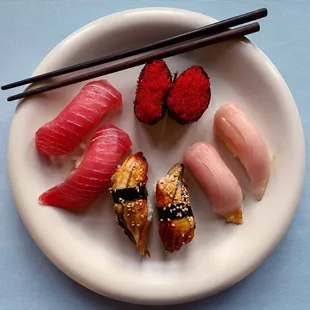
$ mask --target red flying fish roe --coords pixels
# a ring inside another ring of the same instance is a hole
[[[201,66],[192,66],[179,75],[174,82],[173,82],[166,98],[166,103],[168,111],[170,117],[176,120],[180,124],[187,124],[198,121],[208,107],[211,98],[210,81],[209,77]]]
[[[171,74],[164,60],[152,60],[145,65],[140,74],[136,91],[136,97],[134,103],[134,108],[135,114],[139,121],[151,125],[153,125],[160,121],[166,114],[166,108],[164,104],[166,94],[171,84],[172,79]]]

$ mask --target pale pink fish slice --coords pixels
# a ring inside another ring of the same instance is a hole
[[[224,143],[234,156],[238,157],[240,161],[245,168],[250,179],[251,188],[256,198],[260,200],[263,198],[270,175],[271,165],[271,157],[267,146],[260,132],[249,118],[235,102],[227,102],[221,106],[215,114],[214,119],[214,126],[215,132],[219,139]]]
[[[226,165],[218,153],[212,145],[204,142],[198,142],[188,148],[183,155],[183,160],[185,164],[201,186],[205,193],[212,207],[214,213],[224,217],[227,222],[231,222],[237,224],[242,224],[242,206],[243,194],[238,181],[230,170]]]
[[[89,144],[81,161],[75,170],[69,174],[65,181],[44,192],[39,198],[39,203],[52,206],[74,210],[84,208],[88,206],[97,199],[102,192],[108,187],[110,180],[116,169],[122,157],[131,149],[132,143],[127,133],[113,125],[108,124],[99,127],[93,135]]]
[[[42,126],[36,133],[35,137],[36,141],[36,145],[39,151],[47,155],[61,155],[69,153],[77,147],[81,142],[101,120],[109,108],[121,108],[122,104],[122,94],[117,90],[108,82],[104,80],[98,80],[96,81],[92,81],[84,85],[80,91],[64,109],[51,121]]]

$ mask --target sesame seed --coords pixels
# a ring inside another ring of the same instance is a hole
[[[140,227],[140,224],[135,225],[139,227]]]
[[[144,215],[142,213],[141,218],[144,218]]]
[[[160,219],[161,222],[163,222],[163,219]]]
[[[168,218],[166,219],[170,222],[171,221],[170,218]]]
[[[173,227],[175,227],[175,224],[172,224]]]
[[[166,207],[164,207],[163,210],[164,212],[166,209]]]
[[[182,237],[185,237],[185,234],[182,234]]]
[[[130,225],[133,227],[136,225],[134,224]]]

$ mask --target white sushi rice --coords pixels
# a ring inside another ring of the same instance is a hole
[[[76,156],[72,158],[73,160],[74,162],[75,160],[75,169],[78,168],[78,167],[82,161],[84,157],[85,156]]]
[[[75,163],[74,165],[75,169],[79,166],[84,157],[84,154],[86,148],[86,144],[82,143],[79,144],[81,145],[79,145],[83,152],[83,154],[80,156],[73,156],[72,159]]]

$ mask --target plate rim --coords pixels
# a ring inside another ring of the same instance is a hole
[[[278,245],[286,233],[292,221],[297,210],[303,187],[305,175],[306,162],[305,141],[303,128],[298,108],[290,90],[284,79],[278,70],[269,58],[250,40],[246,39],[247,43],[251,44],[265,61],[269,63],[281,81],[282,86],[286,88],[286,90],[290,97],[289,99],[295,106],[298,119],[297,123],[300,136],[304,142],[300,144],[300,149],[302,161],[302,175],[298,187],[299,191],[295,196],[294,210],[292,207],[291,215],[285,226],[283,225],[282,230],[274,241],[271,249],[268,249],[257,263],[253,265],[245,272],[233,281],[212,291],[206,292],[201,292],[187,296],[175,296],[165,299],[160,297],[156,298],[142,298],[138,296],[133,296],[133,294],[125,294],[116,290],[110,290],[106,295],[92,287],[91,281],[82,281],[63,266],[57,262],[57,258],[47,250],[46,246],[33,234],[30,226],[24,218],[22,214],[22,209],[18,203],[16,203],[17,199],[12,180],[12,172],[9,154],[12,146],[12,125],[16,114],[14,114],[11,125],[8,144],[8,164],[9,176],[12,193],[16,208],[28,232],[40,249],[45,255],[55,266],[72,279],[89,289],[107,297],[122,301],[143,304],[147,305],[152,304],[161,305],[174,304],[178,304],[196,300],[215,294],[234,285],[252,273],[271,253]],[[156,12],[166,12],[170,14],[178,12],[192,16],[196,15],[213,21],[217,20],[204,14],[198,12],[170,7],[147,7],[125,10],[104,16],[86,24],[70,34],[57,44],[41,61],[33,72],[31,76],[44,72],[48,67],[55,54],[66,44],[82,35],[83,36],[85,31],[89,30],[98,23],[106,22],[110,19],[123,16],[124,14],[139,13],[145,13],[152,14]],[[19,104],[24,100],[20,100]]]

